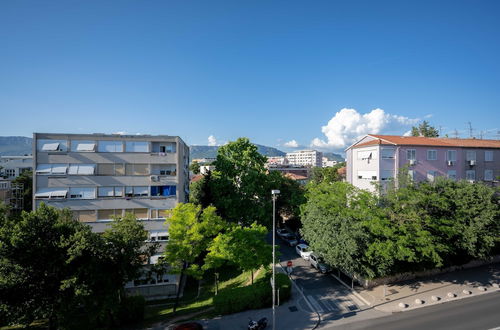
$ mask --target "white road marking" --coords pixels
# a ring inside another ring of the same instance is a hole
[[[308,294],[307,299],[314,307],[318,312],[323,313],[324,311],[320,305],[314,298],[313,296],[309,295]]]
[[[349,294],[348,296],[351,300],[355,302],[356,305],[360,306],[364,306],[365,304],[359,299],[354,295],[353,294]]]

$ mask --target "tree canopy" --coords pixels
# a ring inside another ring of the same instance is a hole
[[[425,121],[425,120],[417,126],[413,126],[411,130],[411,135],[413,136],[434,137],[439,137],[439,130],[429,124],[429,122]]]

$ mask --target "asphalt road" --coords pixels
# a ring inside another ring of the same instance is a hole
[[[453,302],[449,302],[437,305],[394,314],[390,316],[350,323],[339,326],[332,326],[328,324],[324,324],[320,329],[382,329],[386,330],[391,329],[432,329],[477,330],[500,329],[500,293],[495,292],[475,297],[463,299]]]
[[[363,302],[358,299],[346,288],[332,276],[329,274],[322,274],[310,265],[309,261],[305,261],[296,253],[295,248],[287,246],[283,241],[278,238],[276,243],[280,244],[280,260],[283,267],[286,267],[287,261],[291,260],[293,264],[292,278],[305,295],[307,302],[303,299],[299,300],[299,304],[302,309],[308,311],[319,312],[324,318],[358,312],[368,307]]]

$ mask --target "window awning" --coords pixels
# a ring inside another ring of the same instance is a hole
[[[50,174],[52,166],[49,164],[39,164],[36,169],[36,174]]]
[[[54,174],[66,174],[67,169],[67,165],[63,164],[53,164],[51,173]]]
[[[94,151],[95,149],[95,143],[79,143],[76,150],[79,151]]]
[[[45,143],[42,147],[42,151],[57,151],[59,147],[60,143]]]
[[[68,191],[67,189],[55,188],[43,188],[45,189],[41,189],[35,193],[35,198],[66,198]]]

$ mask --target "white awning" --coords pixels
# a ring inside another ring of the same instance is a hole
[[[38,164],[36,170],[36,174],[50,174],[51,172],[52,165],[50,164]]]
[[[95,143],[79,143],[76,150],[79,151],[94,151],[95,149]]]
[[[67,165],[63,164],[53,164],[51,173],[54,174],[66,174],[67,170]]]
[[[79,165],[77,164],[71,164],[69,165],[68,174],[71,175],[77,175],[78,173],[78,169]]]
[[[60,143],[45,143],[42,147],[42,151],[57,151],[59,147]]]
[[[42,188],[44,189],[39,189],[35,194],[35,198],[66,198],[68,191],[67,189],[55,188]]]

